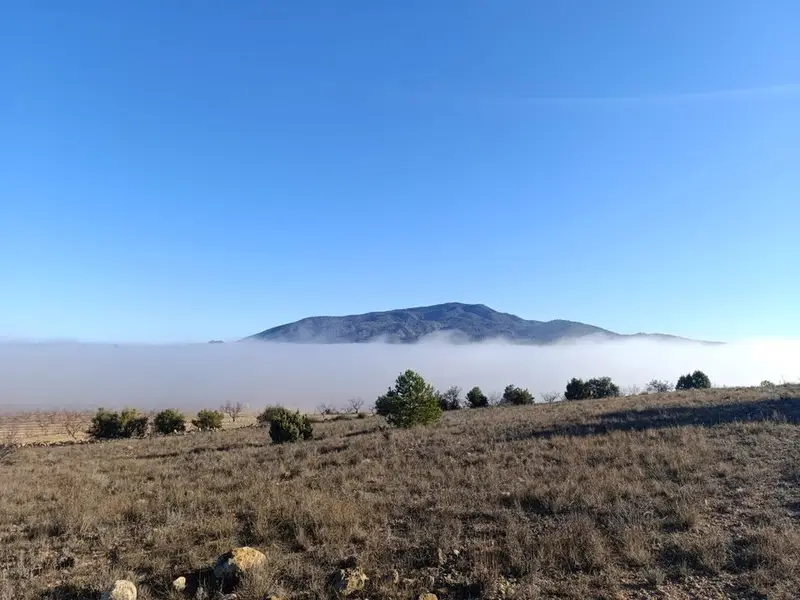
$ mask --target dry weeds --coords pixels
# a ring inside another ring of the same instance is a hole
[[[329,598],[328,577],[342,559],[354,555],[370,577],[363,598],[409,599],[426,590],[447,598],[793,598],[800,587],[800,386],[769,389],[728,389],[547,405],[469,410],[449,413],[437,427],[404,431],[384,430],[375,418],[318,423],[313,442],[273,447],[265,430],[250,427],[207,434],[47,448],[20,448],[0,461],[0,599],[89,599],[116,578],[128,577],[139,583],[142,599],[171,598],[171,579],[207,567],[216,556],[236,545],[252,545],[267,553],[271,567],[256,581],[246,582],[239,600],[261,600],[268,591],[290,598]]]

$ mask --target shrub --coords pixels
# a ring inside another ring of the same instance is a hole
[[[165,409],[156,415],[153,422],[154,427],[157,432],[165,435],[185,431],[186,425],[186,419],[184,414],[174,409]]]
[[[112,439],[122,437],[119,413],[111,411],[108,411],[101,407],[97,411],[95,415],[92,419],[90,428],[87,433],[92,437],[98,439]]]
[[[467,403],[469,404],[470,408],[480,408],[489,406],[489,401],[488,397],[484,394],[480,388],[476,386],[469,391],[466,396]]]
[[[97,439],[114,439],[121,438],[142,437],[147,433],[148,416],[139,414],[135,409],[125,408],[121,414],[114,411],[109,411],[100,407],[92,420],[88,434]]]
[[[460,399],[461,390],[456,386],[452,386],[446,391],[437,394],[440,406],[443,411],[458,410],[461,408],[461,397]]]
[[[760,383],[760,387],[766,387],[768,388],[775,387],[774,383],[772,381],[768,380],[764,380]]]
[[[267,406],[256,418],[257,424],[264,427],[269,426],[270,422],[274,419],[280,414],[288,410],[280,406]]]
[[[279,411],[275,411],[270,421],[270,437],[274,443],[296,442],[302,439],[307,440],[311,439],[313,435],[313,428],[310,420],[307,415],[302,415],[298,412],[292,412],[281,408]]]
[[[599,398],[616,397],[620,396],[620,389],[617,385],[613,383],[610,377],[603,377],[599,378],[594,378],[587,381],[591,391],[591,398]]]
[[[580,379],[574,378],[567,384],[564,396],[566,400],[572,400],[593,399],[611,397],[616,397],[620,395],[620,388],[608,377],[602,377],[600,378],[594,378],[584,381]]]
[[[504,391],[501,402],[504,404],[517,405],[529,405],[534,403],[534,397],[529,390],[520,388],[514,385],[508,385]]]
[[[198,412],[197,418],[192,420],[192,424],[201,431],[221,430],[224,416],[222,412],[205,409]]]
[[[137,410],[125,408],[120,415],[120,421],[122,428],[123,437],[129,438],[132,437],[143,437],[146,435],[149,418],[145,415],[140,414]]]
[[[670,382],[653,379],[647,385],[646,389],[648,393],[663,393],[670,392],[673,387]]]
[[[565,399],[571,401],[591,398],[591,389],[588,384],[589,383],[577,378],[572,378],[568,383],[564,395]]]
[[[676,387],[677,390],[704,389],[711,388],[711,382],[709,377],[703,372],[699,370],[697,370],[692,373],[681,376],[678,380]]]
[[[416,425],[425,425],[433,423],[441,417],[442,412],[435,389],[417,373],[411,370],[407,370],[397,377],[394,388],[389,388],[386,394],[378,398],[375,403],[376,413],[385,417],[390,425],[401,427],[410,427]]]

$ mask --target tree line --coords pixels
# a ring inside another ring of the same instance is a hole
[[[491,399],[476,385],[462,397],[461,389],[455,386],[439,392],[418,373],[407,369],[397,377],[393,386],[375,400],[373,412],[385,418],[390,426],[401,427],[430,424],[437,421],[445,411],[459,410],[463,408],[478,409],[494,406],[522,406],[535,404],[535,396],[527,389],[511,384],[506,386],[501,396]],[[172,407],[161,411],[151,417],[129,407],[117,412],[100,408],[92,419],[88,434],[94,439],[110,439],[143,437],[149,432],[165,435],[186,432],[187,416]],[[257,418],[258,425],[269,428],[272,441],[278,443],[312,439],[313,425],[307,415],[278,406],[269,406]],[[621,396],[621,389],[608,377],[584,379],[573,378],[567,383],[562,399],[569,401],[607,398]],[[243,409],[242,405],[228,402],[218,410],[201,410],[190,422],[198,431],[213,431],[221,428],[226,413],[234,423]],[[711,388],[711,381],[705,373],[698,370],[679,377],[675,385],[659,380],[652,380],[646,388],[649,393],[658,393],[679,390]],[[360,417],[363,404],[362,400],[351,400],[350,406]],[[553,402],[562,397],[557,394],[544,394],[543,401]]]

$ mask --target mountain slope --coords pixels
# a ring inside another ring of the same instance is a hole
[[[518,343],[531,344],[545,344],[592,335],[600,335],[613,338],[627,337],[592,325],[564,320],[542,321],[526,320],[512,314],[502,313],[480,304],[447,303],[438,305],[368,313],[359,315],[310,317],[263,331],[248,338],[254,340],[300,343],[361,343],[378,340],[396,343],[412,343],[427,335],[441,332],[453,335],[455,340],[469,342],[498,338]]]

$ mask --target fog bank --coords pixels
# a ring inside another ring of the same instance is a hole
[[[539,400],[543,392],[562,392],[570,377],[610,376],[622,387],[643,386],[654,377],[674,382],[680,374],[702,368],[717,386],[757,385],[763,378],[776,382],[800,380],[800,340],[757,340],[717,346],[640,339],[619,341],[586,340],[549,346],[520,346],[497,342],[457,345],[434,339],[412,345],[376,344],[320,345],[313,344],[247,343],[153,346],[123,346],[68,343],[0,343],[0,410],[11,411],[44,408],[81,408],[136,406],[143,409],[174,407],[185,409],[216,407],[227,400],[245,403],[252,411],[273,403],[311,411],[322,403],[344,406],[348,398],[361,397],[368,406],[391,385],[398,374],[408,368],[416,370],[441,390],[455,384],[466,390],[478,384],[488,395],[512,384],[529,388]]]

